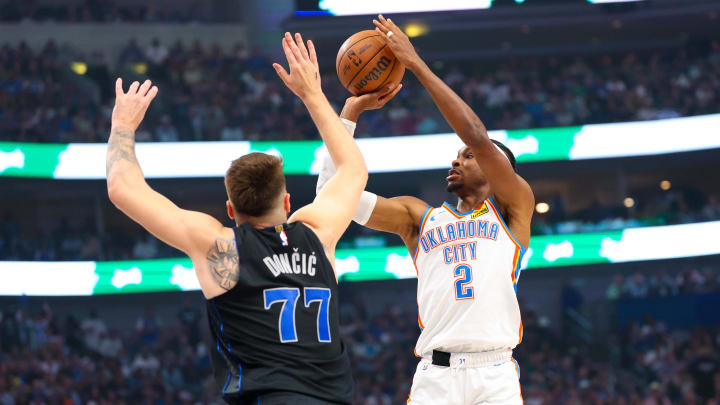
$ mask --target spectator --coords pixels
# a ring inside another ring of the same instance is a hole
[[[155,317],[154,311],[151,307],[147,307],[144,312],[144,315],[137,320],[136,325],[136,331],[140,334],[141,342],[144,344],[152,344],[157,341],[159,332],[162,325],[159,319]]]
[[[104,321],[98,317],[97,309],[91,309],[88,317],[81,324],[81,329],[85,337],[84,344],[85,342],[86,347],[92,350],[97,351],[100,345],[101,337],[107,333],[107,327]]]
[[[172,126],[169,115],[165,115],[160,119],[160,124],[156,130],[156,139],[162,142],[176,142],[179,140],[179,136],[177,130]]]

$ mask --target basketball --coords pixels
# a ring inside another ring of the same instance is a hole
[[[398,60],[384,41],[380,32],[373,30],[365,30],[357,33],[348,38],[340,48],[336,60],[336,69],[339,79],[343,86],[355,95],[359,95],[372,92],[388,84],[399,84],[405,71],[405,66]]]

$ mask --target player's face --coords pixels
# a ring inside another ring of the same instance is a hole
[[[449,170],[447,178],[447,191],[457,193],[467,188],[474,189],[479,187],[485,183],[485,177],[472,152],[469,147],[464,147],[459,151],[456,159],[452,163],[452,168]]]

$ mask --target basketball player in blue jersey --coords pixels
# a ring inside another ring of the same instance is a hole
[[[421,357],[408,400],[409,404],[434,405],[519,404],[523,403],[519,381],[519,368],[512,356],[512,350],[522,340],[522,326],[516,291],[521,261],[530,240],[530,226],[534,205],[534,197],[530,187],[515,171],[515,159],[511,151],[503,145],[490,139],[482,122],[466,103],[433,73],[418,55],[405,34],[391,21],[380,16],[374,23],[395,55],[419,80],[427,90],[450,125],[465,144],[451,164],[447,179],[447,190],[459,196],[457,205],[445,204],[434,208],[418,198],[405,196],[386,199],[364,191],[354,218],[356,222],[377,230],[395,233],[402,238],[414,260],[418,278],[417,298],[421,333],[414,351]],[[359,115],[363,110],[382,106],[376,94],[348,98],[340,117],[352,134]],[[325,159],[318,182],[318,190],[323,190],[324,182],[334,172],[332,163]]]
[[[225,227],[210,215],[181,209],[147,185],[135,154],[135,132],[158,89],[149,82],[133,82],[125,94],[120,78],[116,84],[116,98],[107,153],[107,186],[111,201],[122,211],[158,238],[191,257],[206,302],[209,324],[214,340],[212,355],[216,380],[226,402],[233,404],[304,405],[352,404],[353,387],[347,350],[339,335],[337,280],[333,267],[335,246],[351,220],[367,180],[367,169],[359,149],[322,92],[316,54],[311,41],[306,48],[299,34],[293,39],[287,32],[282,42],[290,73],[278,64],[273,65],[284,84],[303,101],[318,129],[338,170],[311,204],[301,208],[288,218],[290,203],[282,170],[282,160],[272,155],[252,153],[233,161],[225,177],[228,216],[237,224],[232,228]]]

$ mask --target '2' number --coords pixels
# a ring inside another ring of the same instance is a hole
[[[470,266],[466,264],[461,264],[456,266],[454,270],[455,282],[455,296],[456,300],[474,299],[474,288],[468,285],[472,282],[472,270]]]
[[[300,293],[299,288],[275,288],[264,290],[264,306],[267,311],[274,303],[281,302],[282,306],[278,322],[279,336],[282,343],[298,342],[295,321],[295,314],[296,306]],[[316,288],[306,287],[304,290],[304,304],[307,309],[314,302],[319,302],[317,321],[318,342],[331,342],[329,322],[329,304],[331,297],[331,291],[327,288]]]

